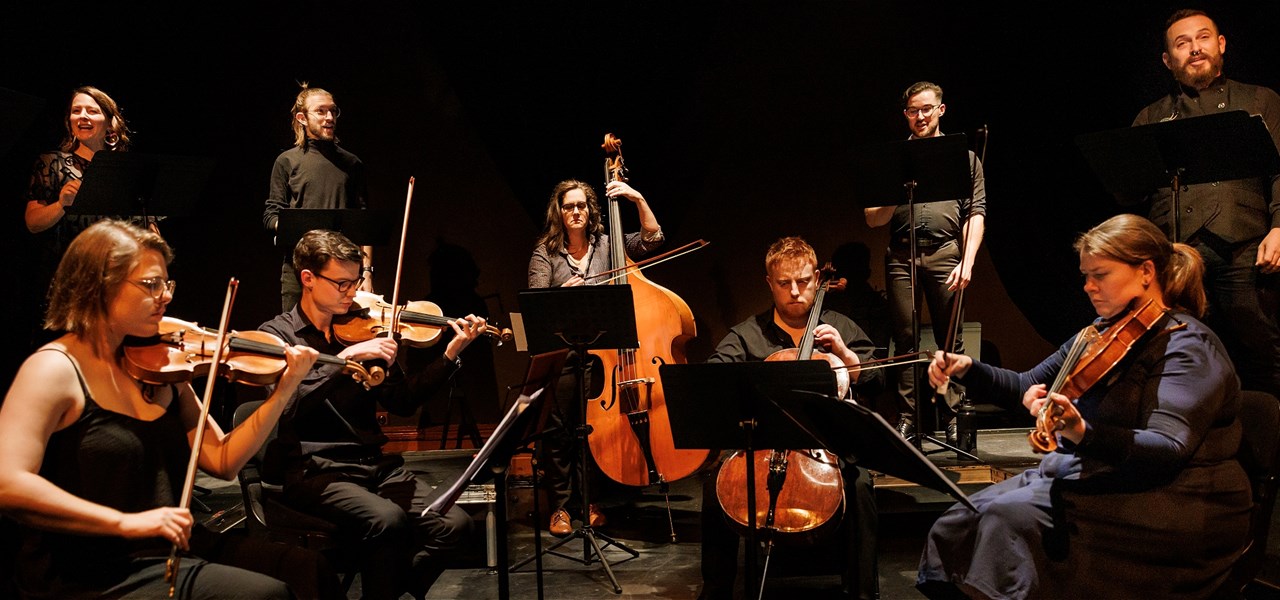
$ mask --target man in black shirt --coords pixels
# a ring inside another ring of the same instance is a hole
[[[762,361],[778,350],[797,347],[803,335],[819,284],[816,255],[812,247],[799,237],[787,237],[774,242],[766,256],[766,280],[772,293],[773,307],[734,326],[707,362],[739,362]],[[878,523],[870,477],[864,468],[842,464],[845,487],[846,511],[837,534],[843,557],[842,580],[845,592],[851,597],[876,598],[878,587],[876,568],[876,534]],[[718,504],[715,483],[718,468],[709,470],[703,486],[702,530],[703,537],[701,570],[704,582],[702,598],[712,600],[731,597],[737,566],[738,534],[730,529]],[[874,344],[852,320],[836,312],[824,309],[814,330],[814,349],[832,354],[844,364],[852,366],[872,358]],[[858,394],[874,394],[884,382],[880,370],[850,371],[850,380]]]
[[[1166,186],[1150,196],[1150,218],[1175,242],[1184,242],[1196,248],[1205,260],[1205,284],[1211,305],[1206,321],[1227,346],[1245,388],[1280,394],[1280,325],[1277,321],[1277,299],[1280,291],[1280,219],[1280,175],[1262,178],[1184,185],[1179,197],[1180,213],[1172,212],[1172,190]],[[1228,79],[1223,76],[1223,58],[1226,42],[1212,19],[1199,10],[1178,10],[1167,21],[1163,59],[1177,83],[1174,91],[1143,109],[1134,120],[1133,126],[1239,110],[1263,118],[1275,146],[1280,150],[1280,96],[1273,90]],[[1122,197],[1123,202],[1143,199]],[[1176,222],[1179,238],[1173,240]]]
[[[985,181],[980,161],[971,150],[969,156],[973,191],[969,198],[923,203],[914,206],[914,223],[908,223],[912,214],[906,205],[864,208],[866,223],[873,228],[890,224],[890,241],[886,259],[886,285],[896,353],[900,354],[919,349],[919,340],[914,338],[911,270],[916,270],[915,302],[922,298],[927,304],[936,344],[940,347],[947,342],[953,302],[957,291],[969,285],[976,256],[984,235],[986,208]],[[941,86],[923,80],[913,85],[903,93],[904,115],[913,140],[941,136],[940,121],[946,110]],[[915,368],[897,368],[898,378],[895,392],[901,412],[898,425],[899,432],[908,437],[915,433],[915,415],[918,398]],[[956,422],[953,414],[945,428],[948,444],[956,445]],[[959,403],[959,389],[953,389],[946,399],[947,406],[953,408]],[[954,347],[947,351],[963,353],[963,340],[957,331]],[[915,262],[912,266],[911,231],[916,230]]]
[[[287,208],[336,209],[367,208],[367,193],[363,164],[357,156],[339,146],[336,130],[340,110],[329,91],[305,85],[296,98],[292,111],[292,126],[295,136],[294,147],[281,153],[275,160],[263,216],[263,223],[266,229],[274,234],[277,230],[280,209]],[[281,272],[282,311],[289,311],[300,298],[301,289],[289,256],[286,252]],[[363,247],[362,274],[366,276],[362,289],[371,292],[372,247]]]
[[[263,479],[283,484],[283,501],[297,509],[335,523],[343,537],[362,541],[362,578],[364,598],[398,598],[406,591],[423,594],[442,570],[441,557],[458,547],[471,527],[471,518],[455,505],[444,515],[423,512],[437,492],[404,468],[403,457],[381,453],[387,440],[376,419],[377,404],[398,415],[409,415],[460,367],[459,353],[484,330],[485,320],[470,315],[450,322],[453,336],[440,357],[408,375],[396,363],[398,343],[390,338],[375,338],[344,347],[334,334],[333,319],[348,312],[361,281],[361,249],[339,233],[317,229],[304,235],[292,253],[302,290],[300,300],[294,307],[259,327],[294,345],[304,345],[355,362],[380,361],[389,366],[385,382],[368,390],[343,372],[343,366],[317,363],[284,408],[277,437],[269,443],[264,460]]]

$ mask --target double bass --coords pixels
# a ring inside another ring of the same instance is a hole
[[[770,545],[775,540],[806,541],[838,524],[844,513],[844,497],[843,480],[837,458],[827,450],[778,450],[754,452],[755,522],[773,534],[768,537]],[[764,360],[769,361],[824,360],[831,364],[836,375],[836,397],[844,398],[850,389],[850,378],[847,367],[834,355],[814,349],[815,332],[830,279],[830,266],[819,272],[823,277],[805,326],[805,332],[798,347],[778,350]],[[722,509],[732,523],[740,528],[749,528],[752,521],[747,498],[747,452],[737,451],[726,459],[717,475],[717,498]]]
[[[610,283],[630,285],[633,293],[639,348],[613,351],[591,351],[602,362],[606,380],[602,392],[587,403],[586,419],[591,429],[588,439],[591,453],[600,470],[611,479],[621,484],[640,487],[672,482],[693,474],[709,462],[711,451],[675,449],[658,367],[665,363],[686,363],[685,344],[697,335],[693,315],[687,303],[673,292],[647,279],[638,270],[627,268],[633,264],[626,255],[618,198],[608,198],[608,211],[611,269],[622,269]],[[606,183],[626,180],[619,139],[607,133],[604,142]]]

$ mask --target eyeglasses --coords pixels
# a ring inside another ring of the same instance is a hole
[[[338,292],[344,294],[350,291],[353,287],[357,287],[364,281],[365,277],[363,276],[353,280],[347,280],[341,281],[330,278],[318,273],[313,273],[314,275],[331,283],[334,284]]]
[[[130,283],[137,285],[148,292],[157,302],[161,301],[166,291],[172,297],[176,284],[175,280],[169,280],[159,277],[154,277],[150,278],[137,280],[130,280]]]
[[[907,116],[914,118],[920,115],[927,117],[931,115],[938,107],[938,105],[925,105],[927,106],[916,108],[914,107],[905,109],[904,112]]]
[[[312,115],[323,118],[327,114],[332,114],[333,118],[338,118],[341,114],[341,108],[334,106],[330,108],[320,109],[316,109],[309,111]]]
[[[573,203],[568,203],[561,205],[560,210],[566,213],[571,213],[575,211],[588,212],[588,204],[585,202],[577,202]]]

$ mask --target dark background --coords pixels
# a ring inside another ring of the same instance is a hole
[[[442,245],[470,256],[481,271],[473,291],[495,318],[508,322],[552,185],[569,176],[600,184],[604,132],[620,136],[634,186],[647,195],[673,246],[703,237],[710,247],[645,272],[687,300],[698,319],[699,337],[689,347],[691,360],[704,356],[733,324],[769,305],[761,263],[768,244],[781,235],[804,235],[824,261],[839,244],[857,240],[872,247],[872,284],[882,288],[885,229],[868,230],[855,194],[861,176],[848,161],[853,149],[906,137],[899,99],[903,88],[923,78],[943,85],[948,109],[943,131],[970,135],[985,124],[991,133],[987,152],[988,234],[967,299],[969,320],[983,322],[982,337],[1000,349],[1006,367],[1027,368],[1090,319],[1070,245],[1074,235],[1118,211],[1072,145],[1074,135],[1127,126],[1140,108],[1167,91],[1171,81],[1160,59],[1164,18],[1178,5],[1169,3],[1085,2],[1030,12],[1034,4],[840,2],[688,2],[372,3],[280,2],[244,10],[223,4],[25,5],[8,8],[0,28],[0,84],[41,104],[28,125],[14,109],[4,116],[0,192],[9,199],[0,230],[11,265],[11,311],[20,335],[35,316],[26,302],[31,236],[21,224],[27,178],[35,155],[56,145],[70,90],[84,84],[99,86],[119,101],[134,132],[135,152],[212,157],[216,173],[202,188],[199,214],[161,224],[177,255],[170,275],[181,283],[169,313],[184,319],[215,323],[229,276],[242,281],[232,326],[251,329],[278,312],[278,256],[260,222],[272,160],[292,143],[288,112],[301,80],[331,91],[343,110],[338,136],[369,168],[372,206],[402,215],[407,179],[417,177],[405,248],[403,299],[441,295],[444,269],[428,260]],[[1227,37],[1226,71],[1238,80],[1280,88],[1280,3],[1226,2],[1205,6]],[[499,386],[516,382],[526,360],[507,345],[494,350]],[[376,251],[377,291],[390,297],[398,239]],[[21,334],[0,369],[8,381],[28,349]],[[626,209],[623,220],[634,230],[634,211]],[[472,307],[443,306],[453,316]]]

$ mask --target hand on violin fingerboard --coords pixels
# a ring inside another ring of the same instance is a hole
[[[456,360],[460,353],[473,341],[485,332],[486,324],[485,319],[471,315],[449,321],[455,335],[446,348],[445,357],[449,360]]]
[[[1060,437],[1078,444],[1084,437],[1086,426],[1085,422],[1074,403],[1064,395],[1057,393],[1049,393],[1046,384],[1036,384],[1027,389],[1023,397],[1023,404],[1031,414],[1039,419],[1042,409],[1053,415],[1048,421],[1055,423],[1055,430]],[[1045,405],[1050,403],[1054,405],[1046,408]]]
[[[310,347],[298,345],[287,345],[283,347],[285,358],[286,368],[278,384],[278,389],[292,390],[301,382],[316,363],[320,352]]]

